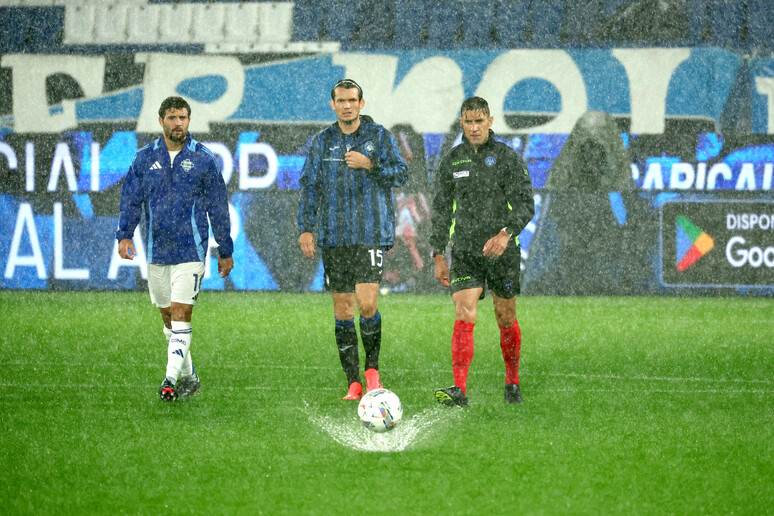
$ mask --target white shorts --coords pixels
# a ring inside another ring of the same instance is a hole
[[[189,262],[175,265],[168,265],[148,264],[148,286],[151,302],[160,308],[167,308],[173,302],[191,305],[195,305],[205,272],[205,264],[201,262]]]

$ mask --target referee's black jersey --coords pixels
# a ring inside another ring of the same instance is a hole
[[[516,238],[534,216],[534,203],[529,173],[520,155],[507,145],[494,139],[494,133],[490,129],[488,140],[475,152],[464,135],[462,143],[449,151],[443,159],[436,175],[436,191],[432,206],[432,233],[430,242],[435,252],[443,252],[450,239],[454,251],[481,254],[485,243],[506,227]]]

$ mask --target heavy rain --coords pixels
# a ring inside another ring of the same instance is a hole
[[[558,514],[769,513],[773,506],[774,291],[774,4],[766,0],[0,0],[0,429],[0,511],[4,514],[102,513],[343,514],[396,511],[412,514]],[[362,396],[388,391],[363,417]]]

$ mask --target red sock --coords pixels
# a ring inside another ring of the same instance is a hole
[[[500,326],[500,343],[505,363],[506,372],[505,381],[506,384],[519,384],[518,369],[520,355],[521,339],[521,334],[517,319],[511,326],[506,328]]]
[[[466,384],[468,373],[468,369],[473,357],[474,349],[474,345],[473,332],[475,323],[471,323],[459,321],[455,321],[451,344],[454,384],[462,389],[466,395]]]

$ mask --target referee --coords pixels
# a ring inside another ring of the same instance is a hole
[[[500,329],[500,343],[505,363],[505,402],[522,403],[518,372],[521,334],[516,316],[516,297],[520,287],[520,254],[518,235],[535,215],[530,177],[521,156],[509,146],[495,140],[488,103],[481,97],[472,97],[462,102],[460,123],[464,133],[462,143],[449,151],[443,159],[436,176],[437,191],[432,204],[432,233],[430,242],[433,249],[435,277],[440,284],[450,288],[456,314],[451,345],[454,386],[434,391],[440,404],[467,406],[467,377],[474,350],[473,330],[476,321],[478,300],[484,297],[486,288],[491,289],[496,319]],[[451,240],[451,268],[447,263],[443,253]]]

